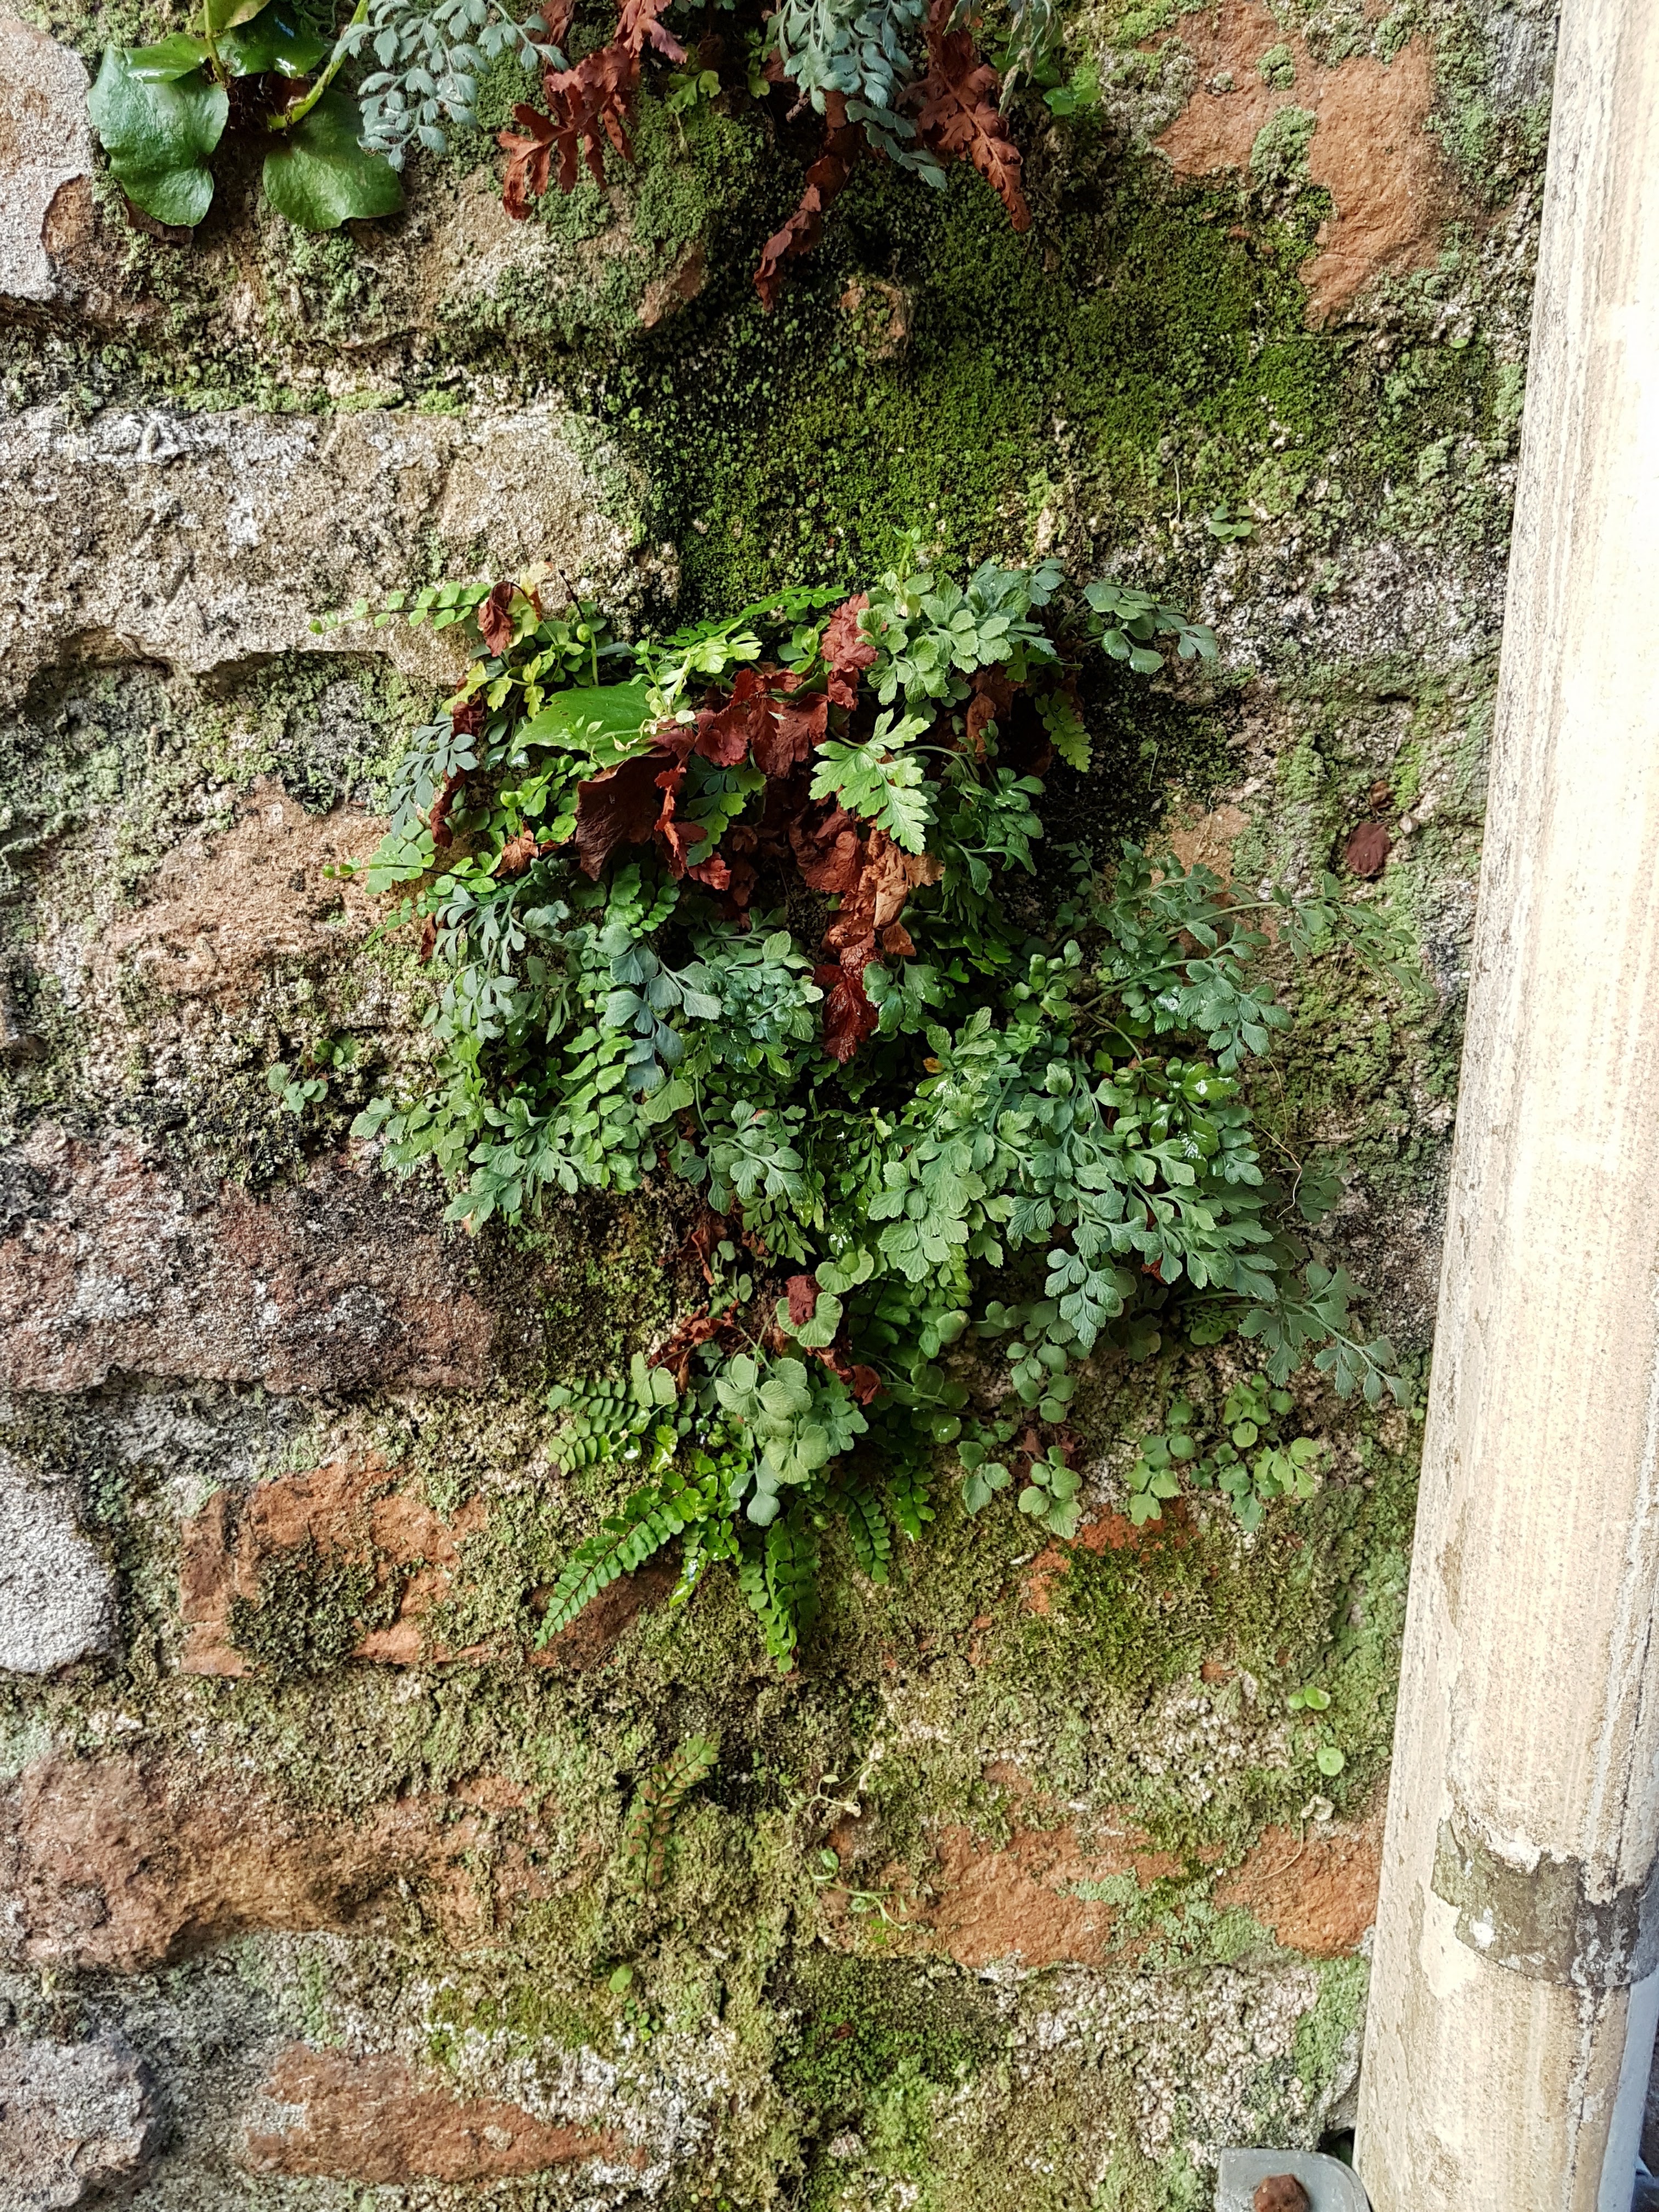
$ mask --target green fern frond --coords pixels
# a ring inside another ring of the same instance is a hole
[[[1047,733],[1057,756],[1079,773],[1086,773],[1091,763],[1091,741],[1074,698],[1065,689],[1058,688],[1036,696],[1035,704]]]
[[[686,1530],[681,1574],[668,1602],[675,1608],[687,1602],[709,1565],[739,1557],[739,1547],[734,1520],[730,1515],[715,1513],[707,1519],[690,1524]]]
[[[912,1541],[920,1541],[925,1526],[937,1516],[930,1499],[925,1477],[920,1468],[911,1467],[897,1470],[892,1480],[890,1494],[893,1516],[902,1534]]]
[[[890,1582],[893,1543],[891,1528],[881,1501],[867,1481],[859,1475],[849,1475],[837,1488],[833,1499],[845,1520],[854,1554],[860,1571],[873,1583],[883,1586]]]
[[[709,1512],[714,1504],[714,1485],[689,1480],[672,1469],[659,1480],[635,1490],[618,1514],[607,1518],[598,1532],[576,1548],[559,1576],[536,1639],[540,1645],[570,1624],[592,1600],[622,1575],[632,1571]]]
[[[817,1615],[818,1550],[816,1534],[808,1514],[798,1507],[767,1527],[757,1542],[745,1547],[738,1577],[740,1588],[758,1622],[768,1654],[787,1672],[793,1662],[800,1634]]]
[[[623,1872],[629,1887],[641,1892],[659,1889],[667,1875],[672,1827],[687,1795],[712,1771],[719,1757],[719,1741],[695,1735],[686,1739],[669,1758],[653,1767],[639,1787],[624,1826],[623,1840]]]

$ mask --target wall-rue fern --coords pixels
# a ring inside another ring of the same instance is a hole
[[[1202,1458],[1178,1412],[1137,1463],[1136,1517],[1150,1517],[1187,1466],[1253,1521],[1273,1498],[1306,1491],[1312,1456],[1278,1440],[1285,1381],[1310,1357],[1341,1394],[1396,1392],[1389,1345],[1355,1328],[1350,1284],[1311,1255],[1294,1194],[1261,1162],[1248,1077],[1289,1018],[1267,969],[1267,906],[1284,950],[1304,961],[1345,945],[1387,961],[1398,948],[1373,907],[1343,904],[1328,877],[1310,896],[1252,898],[1127,847],[1103,869],[1075,847],[1036,870],[1050,763],[1090,763],[1079,678],[1102,654],[1150,675],[1170,647],[1190,661],[1213,655],[1211,635],[1151,595],[1109,580],[1070,591],[1058,566],[981,568],[963,584],[916,564],[914,548],[866,594],[803,591],[631,649],[611,641],[592,607],[543,608],[536,580],[431,591],[404,611],[421,621],[477,620],[486,647],[440,720],[416,732],[369,884],[419,923],[433,972],[430,1081],[373,1103],[355,1125],[394,1169],[434,1159],[455,1186],[453,1220],[523,1219],[550,1191],[629,1190],[659,1173],[700,1190],[704,1303],[622,1382],[554,1394],[565,1458],[635,1464],[632,1497],[567,1563],[543,1626],[554,1633],[608,1582],[678,1538],[684,1596],[712,1564],[731,1562],[772,1652],[786,1662],[813,1611],[820,1534],[839,1519],[866,1573],[886,1579],[896,1534],[919,1539],[948,1470],[973,1512],[1006,1487],[1044,1529],[1069,1536],[1079,1519],[1070,1407],[1080,1365],[1103,1346],[1146,1357],[1171,1328],[1203,1345],[1235,1332],[1255,1345],[1261,1370],[1228,1401],[1226,1440]]]

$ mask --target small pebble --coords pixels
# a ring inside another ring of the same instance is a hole
[[[1265,2179],[1257,2185],[1252,2200],[1253,2212],[1311,2212],[1310,2200],[1302,2183],[1292,2175],[1285,2174]]]

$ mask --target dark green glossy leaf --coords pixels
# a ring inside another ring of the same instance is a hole
[[[201,67],[207,59],[208,50],[205,40],[183,32],[175,32],[156,45],[126,51],[126,57],[131,73],[143,82],[170,82],[185,76]]]
[[[132,203],[161,222],[189,228],[202,221],[211,202],[215,185],[205,159],[219,143],[229,107],[226,92],[199,72],[168,82],[150,82],[136,76],[125,51],[106,49],[100,73],[88,97],[89,113],[116,178]]]
[[[222,33],[249,22],[260,14],[269,0],[204,0],[208,23],[216,38]]]
[[[218,41],[220,58],[231,76],[242,76],[272,72],[291,80],[310,76],[331,51],[331,41],[310,27],[289,0],[270,0],[256,18],[244,27],[228,31]]]
[[[299,228],[312,231],[329,230],[349,220],[378,217],[398,211],[404,203],[398,173],[383,157],[367,152],[359,143],[362,114],[355,100],[331,88],[292,131],[282,133],[264,161],[263,185],[273,206]]]

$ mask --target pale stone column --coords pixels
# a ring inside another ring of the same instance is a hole
[[[1565,0],[1480,898],[1360,2107],[1358,2167],[1379,2212],[1628,2212],[1641,2099],[1659,1996],[1659,0]]]

